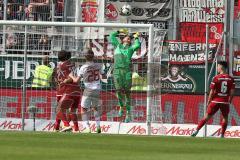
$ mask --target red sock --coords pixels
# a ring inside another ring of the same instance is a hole
[[[79,130],[78,121],[77,116],[74,112],[73,114],[70,114],[71,119],[73,122],[74,126],[74,130],[77,131]]]
[[[205,124],[207,122],[206,119],[202,119],[199,123],[197,127],[197,130],[200,130]]]
[[[60,118],[63,122],[65,127],[66,125],[66,127],[70,126],[68,119],[67,121],[66,113],[59,112],[57,115],[58,118],[59,116],[59,120]]]
[[[227,124],[228,123],[224,122],[222,123],[221,124],[221,129],[222,127],[221,131],[221,135],[224,136],[224,134],[227,128]]]
[[[71,121],[71,115],[69,114],[65,115],[67,116],[67,120],[70,121]]]
[[[55,130],[59,130],[60,126],[60,124],[61,120],[57,117],[59,116],[56,116],[55,125],[54,123],[54,128]]]

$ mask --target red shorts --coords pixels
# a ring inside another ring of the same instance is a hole
[[[80,95],[73,95],[63,94],[62,96],[58,95],[57,98],[57,100],[59,107],[63,108],[61,107],[68,109],[66,108],[70,108],[74,109],[78,108],[80,101],[80,97],[81,99]]]
[[[220,109],[221,112],[223,116],[224,117],[228,116],[229,112],[229,104],[215,103],[211,102],[208,106],[207,112],[209,115],[213,115]]]
[[[79,94],[81,93],[81,90],[79,86],[77,85],[63,85],[57,88],[57,95],[70,94],[76,94],[74,95]]]

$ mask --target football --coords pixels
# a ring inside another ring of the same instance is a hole
[[[128,4],[124,5],[123,5],[121,9],[121,15],[127,16],[131,15],[131,13],[132,7]]]

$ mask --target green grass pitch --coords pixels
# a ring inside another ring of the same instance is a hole
[[[201,138],[181,137],[148,136],[111,135],[103,134],[82,134],[60,133],[32,132],[10,132],[0,131],[0,159],[3,160],[86,160],[161,160],[240,160],[240,139]]]

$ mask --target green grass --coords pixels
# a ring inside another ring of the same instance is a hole
[[[240,139],[230,139],[208,138],[175,137],[143,136],[112,135],[100,134],[82,134],[60,133],[29,132],[8,132],[0,131],[0,159],[3,160],[85,160],[83,159],[92,160],[240,160]]]

